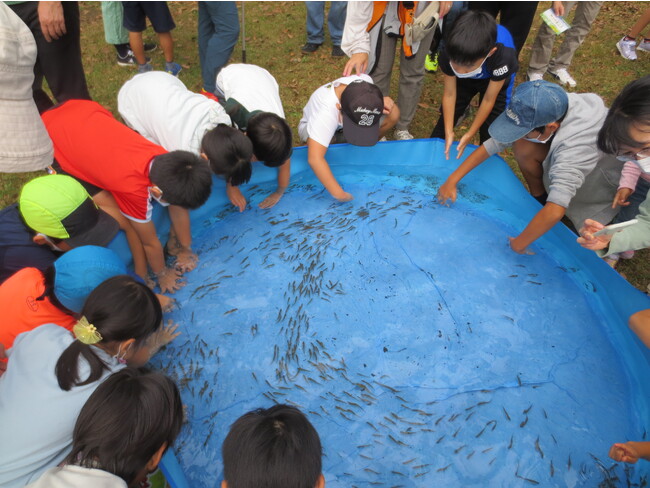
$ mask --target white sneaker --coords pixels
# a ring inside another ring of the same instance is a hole
[[[566,84],[573,88],[577,86],[577,83],[568,72],[566,69],[562,68],[554,72],[549,72],[559,80],[562,85]]]
[[[394,133],[394,139],[397,140],[410,140],[414,139],[414,136],[407,130],[402,130],[396,129]]]
[[[543,77],[544,73],[537,71],[533,72],[529,72],[528,75],[528,81],[538,81],[543,80]]]
[[[622,57],[629,60],[637,60],[637,55],[635,51],[636,46],[636,42],[633,40],[625,40],[625,36],[617,42],[616,46]]]
[[[643,41],[639,43],[639,44],[636,48],[636,50],[648,52],[650,52],[650,41],[645,39]]]

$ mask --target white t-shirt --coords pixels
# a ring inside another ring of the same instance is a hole
[[[160,71],[153,71],[141,74],[137,74],[122,86],[118,94],[118,111],[127,125],[152,142],[163,147],[168,151],[183,150],[200,153],[200,144],[205,133],[221,123],[231,125],[231,120],[219,103],[200,94],[189,91],[181,80],[168,73]]]
[[[265,69],[255,65],[247,64],[232,64],[221,69],[216,78],[217,89],[221,91],[227,99],[233,98],[250,112],[260,110],[264,112],[272,112],[285,119],[279,92],[279,87],[274,77]]]
[[[50,469],[43,474],[36,482],[30,484],[25,488],[127,488],[127,484],[120,478],[110,473],[97,469],[93,469],[67,465],[60,468],[58,467]]]
[[[323,146],[328,147],[336,131],[342,127],[342,119],[340,109],[336,107],[340,102],[334,90],[338,86],[342,84],[349,84],[355,81],[360,80],[372,83],[372,79],[367,74],[362,74],[339,78],[318,88],[311,96],[307,104],[303,110],[303,116],[299,122],[298,131],[301,141],[305,142],[310,138]]]
[[[0,446],[0,485],[4,488],[22,487],[38,478],[45,470],[57,466],[70,451],[72,443],[72,432],[80,411],[90,395],[109,375],[123,367],[119,362],[98,348],[92,349],[109,366],[98,381],[82,386],[75,386],[69,392],[60,389],[55,372],[55,366],[62,352],[75,340],[71,332],[55,324],[46,324],[17,336],[12,347],[8,352],[7,370],[0,378],[0,430],[3,436]],[[86,360],[79,358],[79,378],[84,379],[88,377],[90,369]]]

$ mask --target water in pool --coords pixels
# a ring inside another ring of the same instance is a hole
[[[285,402],[300,407],[320,433],[324,451],[323,467],[328,487],[538,486],[642,486],[645,482],[632,468],[612,462],[606,455],[612,442],[641,437],[621,359],[606,337],[587,289],[570,278],[574,270],[542,253],[523,257],[509,250],[506,237],[517,233],[486,213],[483,196],[469,193],[450,209],[435,203],[434,178],[389,176],[345,186],[356,196],[352,203],[338,204],[318,185],[294,185],[273,210],[250,209],[241,214],[226,208],[207,223],[194,245],[201,262],[176,297],[181,305],[174,315],[184,334],[156,357],[154,364],[170,373],[181,386],[188,419],[176,448],[191,487],[216,487],[222,476],[220,447],[232,421],[251,409]],[[263,185],[252,192],[254,202],[273,189]]]

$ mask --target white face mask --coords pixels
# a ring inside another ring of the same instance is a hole
[[[524,138],[524,140],[535,143],[546,144],[551,138],[553,134],[552,132],[547,139],[543,140],[538,139],[540,138]],[[543,132],[539,134],[541,135],[540,136],[544,133]]]
[[[483,66],[489,55],[484,58],[479,67],[467,73],[458,73],[454,68],[452,63],[450,62],[450,66],[456,77],[461,78],[474,78],[478,76],[482,73]]]
[[[52,250],[60,252],[65,252],[64,250],[60,248],[47,236],[41,233],[37,233],[36,235],[41,237],[45,240],[47,244]]]
[[[641,169],[644,173],[650,173],[650,156],[637,160],[633,160]]]

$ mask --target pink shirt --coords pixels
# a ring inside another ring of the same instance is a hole
[[[639,176],[650,183],[650,173],[644,173],[639,166],[635,163],[631,161],[627,161],[624,165],[619,182],[619,189],[624,188],[628,188],[634,190],[636,187]]]

